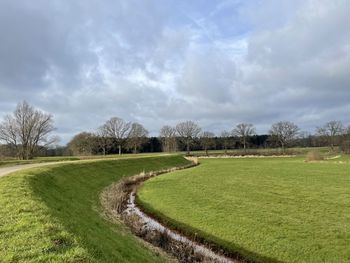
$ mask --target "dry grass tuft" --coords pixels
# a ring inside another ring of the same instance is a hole
[[[203,262],[207,261],[208,262],[214,262],[204,258],[204,256],[200,254],[195,252],[193,247],[189,244],[180,242],[172,239],[169,234],[167,230],[162,232],[149,230],[144,237],[145,240],[156,246],[161,248],[177,258],[180,262],[184,263]]]
[[[185,157],[185,158],[193,163],[193,164],[198,165],[199,163],[198,157],[192,156],[189,156]]]
[[[111,214],[115,216],[122,213],[126,208],[126,204],[129,196],[129,194],[134,183],[132,182],[131,182],[130,178],[124,178],[119,181],[119,182],[112,185],[102,193],[101,198],[101,202],[106,211]]]
[[[307,153],[305,161],[307,162],[314,161],[320,161],[324,160],[324,158],[320,153],[315,151],[312,151]]]

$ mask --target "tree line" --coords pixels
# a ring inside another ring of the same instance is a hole
[[[350,152],[350,127],[346,128],[340,121],[331,121],[322,126],[317,128],[315,134],[301,132],[299,128],[295,123],[287,121],[280,121],[273,124],[270,129],[268,134],[264,135],[258,135],[253,124],[245,123],[238,124],[230,131],[222,131],[219,135],[215,135],[213,132],[202,130],[198,124],[193,121],[187,121],[181,122],[174,126],[166,125],[161,128],[158,137],[148,137],[148,132],[141,124],[127,122],[119,118],[114,117],[109,120],[94,133],[83,132],[78,134],[69,142],[68,147],[72,154],[78,155],[85,154],[99,154],[116,153],[116,145],[117,147],[117,153],[121,154],[122,150],[128,152],[154,152],[161,151],[168,152],[185,151],[189,155],[191,150],[204,150],[206,154],[213,149],[226,151],[229,149],[241,149],[245,151],[249,148],[273,148],[280,147],[284,152],[287,147],[305,147],[328,146],[333,150],[335,146],[341,146],[345,152]]]
[[[180,122],[174,126],[166,125],[161,128],[157,137],[150,137],[148,131],[142,124],[135,122],[130,122],[118,117],[112,117],[93,132],[82,132],[74,136],[67,146],[53,149],[52,145],[57,142],[57,137],[49,135],[55,130],[52,115],[36,109],[25,101],[18,104],[13,114],[6,115],[0,124],[0,155],[16,156],[20,159],[30,159],[37,155],[73,155],[114,154],[163,151],[168,152],[184,151],[188,154],[193,150],[204,150],[208,155],[208,151],[214,149],[228,151],[226,150],[241,148],[244,152],[249,148],[271,148],[280,147],[284,152],[286,148],[294,146],[304,147],[323,146],[328,146],[333,150],[335,146],[340,146],[345,152],[350,152],[350,128],[345,126],[339,121],[331,121],[316,129],[314,134],[302,132],[295,123],[288,121],[280,121],[272,124],[268,134],[258,135],[253,124],[249,123],[240,123],[236,125],[229,131],[223,131],[217,136],[213,132],[204,130],[194,121],[186,121]]]

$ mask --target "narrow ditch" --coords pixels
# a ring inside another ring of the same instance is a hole
[[[219,263],[230,263],[237,262],[215,252],[203,245],[193,241],[181,234],[176,232],[165,226],[143,212],[136,206],[135,201],[136,189],[130,193],[127,208],[125,211],[128,215],[136,215],[143,223],[146,231],[156,231],[163,234],[165,233],[167,235],[176,242],[182,243],[185,246],[187,246],[193,250],[191,253],[198,256],[195,257],[201,261],[199,262],[204,261],[208,262],[208,260]]]
[[[187,166],[146,173],[142,173],[138,175],[126,178],[107,188],[101,195],[101,202],[105,210],[109,217],[118,218],[122,220],[131,230],[135,235],[174,256],[181,262],[187,263],[192,262],[205,262],[228,263],[237,263],[242,261],[235,260],[211,249],[207,245],[194,241],[190,238],[170,229],[142,211],[135,203],[135,199],[137,188],[140,184],[149,179],[158,175],[182,169],[186,169],[198,165],[198,161],[192,159],[192,164]]]

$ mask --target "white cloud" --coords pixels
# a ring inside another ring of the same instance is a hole
[[[112,116],[118,116],[143,123],[155,136],[162,124],[174,124],[180,120],[194,119],[209,130],[230,129],[236,122],[247,121],[257,124],[258,132],[266,132],[272,122],[285,119],[297,122],[305,129],[310,129],[331,119],[340,119],[349,124],[348,116],[350,93],[350,26],[350,2],[346,0],[269,1],[209,1],[168,1],[164,2],[125,0],[103,2],[95,0],[70,2],[60,1],[40,1],[28,4],[18,1],[3,0],[0,5],[0,116],[14,109],[16,103],[23,99],[54,114],[59,133],[65,142],[77,131],[94,129]]]

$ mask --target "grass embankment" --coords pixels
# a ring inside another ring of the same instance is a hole
[[[302,158],[268,158],[264,159],[202,159],[199,167],[171,173],[148,180],[139,191],[137,200],[147,210],[168,224],[185,232],[199,236],[215,242],[229,251],[238,253],[248,259],[261,262],[350,262],[350,164],[340,164],[333,162],[305,163]]]
[[[164,260],[147,249],[120,224],[113,224],[102,218],[99,196],[102,190],[109,185],[125,176],[133,175],[141,172],[168,168],[188,164],[187,160],[179,156],[166,156],[135,159],[97,161],[80,163],[69,163],[19,172],[0,179],[0,262],[160,262]]]
[[[159,156],[168,155],[165,153],[141,153],[137,154],[124,154],[120,155],[116,154],[106,155],[105,156],[101,155],[76,156],[65,156],[43,157],[36,157],[32,159],[28,160],[11,159],[1,160],[0,161],[0,167],[9,166],[28,164],[43,163],[55,162],[64,161],[90,160],[111,159],[127,159],[145,157],[155,157]]]

